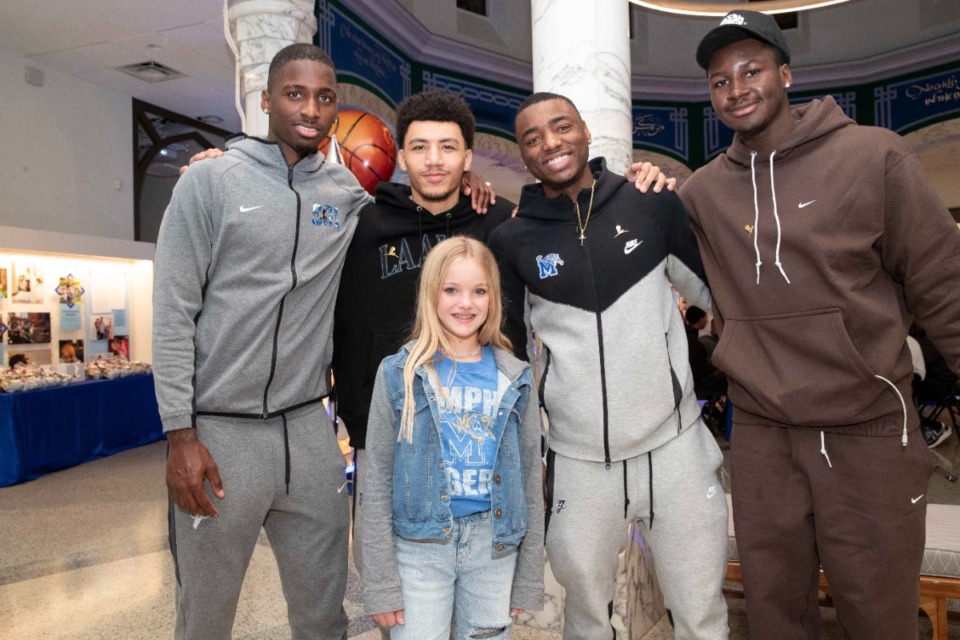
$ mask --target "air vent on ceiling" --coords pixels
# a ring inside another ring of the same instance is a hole
[[[117,67],[117,70],[123,72],[147,82],[156,83],[178,78],[184,77],[184,74],[159,63],[155,61],[144,62]]]

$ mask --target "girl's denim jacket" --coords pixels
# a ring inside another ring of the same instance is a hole
[[[424,366],[419,369],[413,385],[416,406],[412,443],[397,440],[404,400],[403,369],[412,342],[382,362],[375,383],[366,440],[366,466],[357,500],[362,502],[363,528],[362,570],[365,608],[368,614],[403,609],[393,536],[435,543],[446,543],[451,529],[450,488],[444,464],[436,393]],[[543,607],[543,550],[544,522],[540,444],[540,415],[530,367],[504,350],[493,348],[497,370],[509,380],[498,407],[494,427],[499,442],[491,486],[492,558],[510,553],[519,547],[510,607],[537,610]]]

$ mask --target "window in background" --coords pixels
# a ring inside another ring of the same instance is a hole
[[[484,16],[487,16],[486,0],[457,0],[457,8]]]

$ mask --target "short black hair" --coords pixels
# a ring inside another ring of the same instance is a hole
[[[402,101],[398,107],[397,116],[397,139],[399,146],[403,148],[407,132],[412,122],[419,121],[452,122],[459,126],[467,149],[472,149],[475,135],[475,118],[469,106],[460,96],[441,90],[432,90],[413,95]]]
[[[287,63],[298,60],[310,60],[319,62],[330,67],[336,75],[336,69],[332,60],[328,54],[320,48],[315,45],[308,43],[297,43],[287,46],[280,50],[273,58],[269,66],[267,88],[269,92],[275,80],[276,76]]]
[[[528,96],[520,105],[517,110],[515,118],[515,123],[518,116],[526,109],[536,104],[547,101],[559,99],[564,101],[571,105],[579,115],[579,110],[571,99],[563,95],[549,92],[537,92]]]
[[[692,326],[698,323],[707,316],[704,310],[696,306],[691,305],[687,307],[685,318],[688,325]]]

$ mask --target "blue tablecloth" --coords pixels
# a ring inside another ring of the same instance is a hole
[[[155,395],[152,375],[141,375],[109,380],[90,381],[59,387],[15,393],[0,393],[0,487],[31,480],[48,473],[114,454],[123,450],[155,442],[163,438]]]

